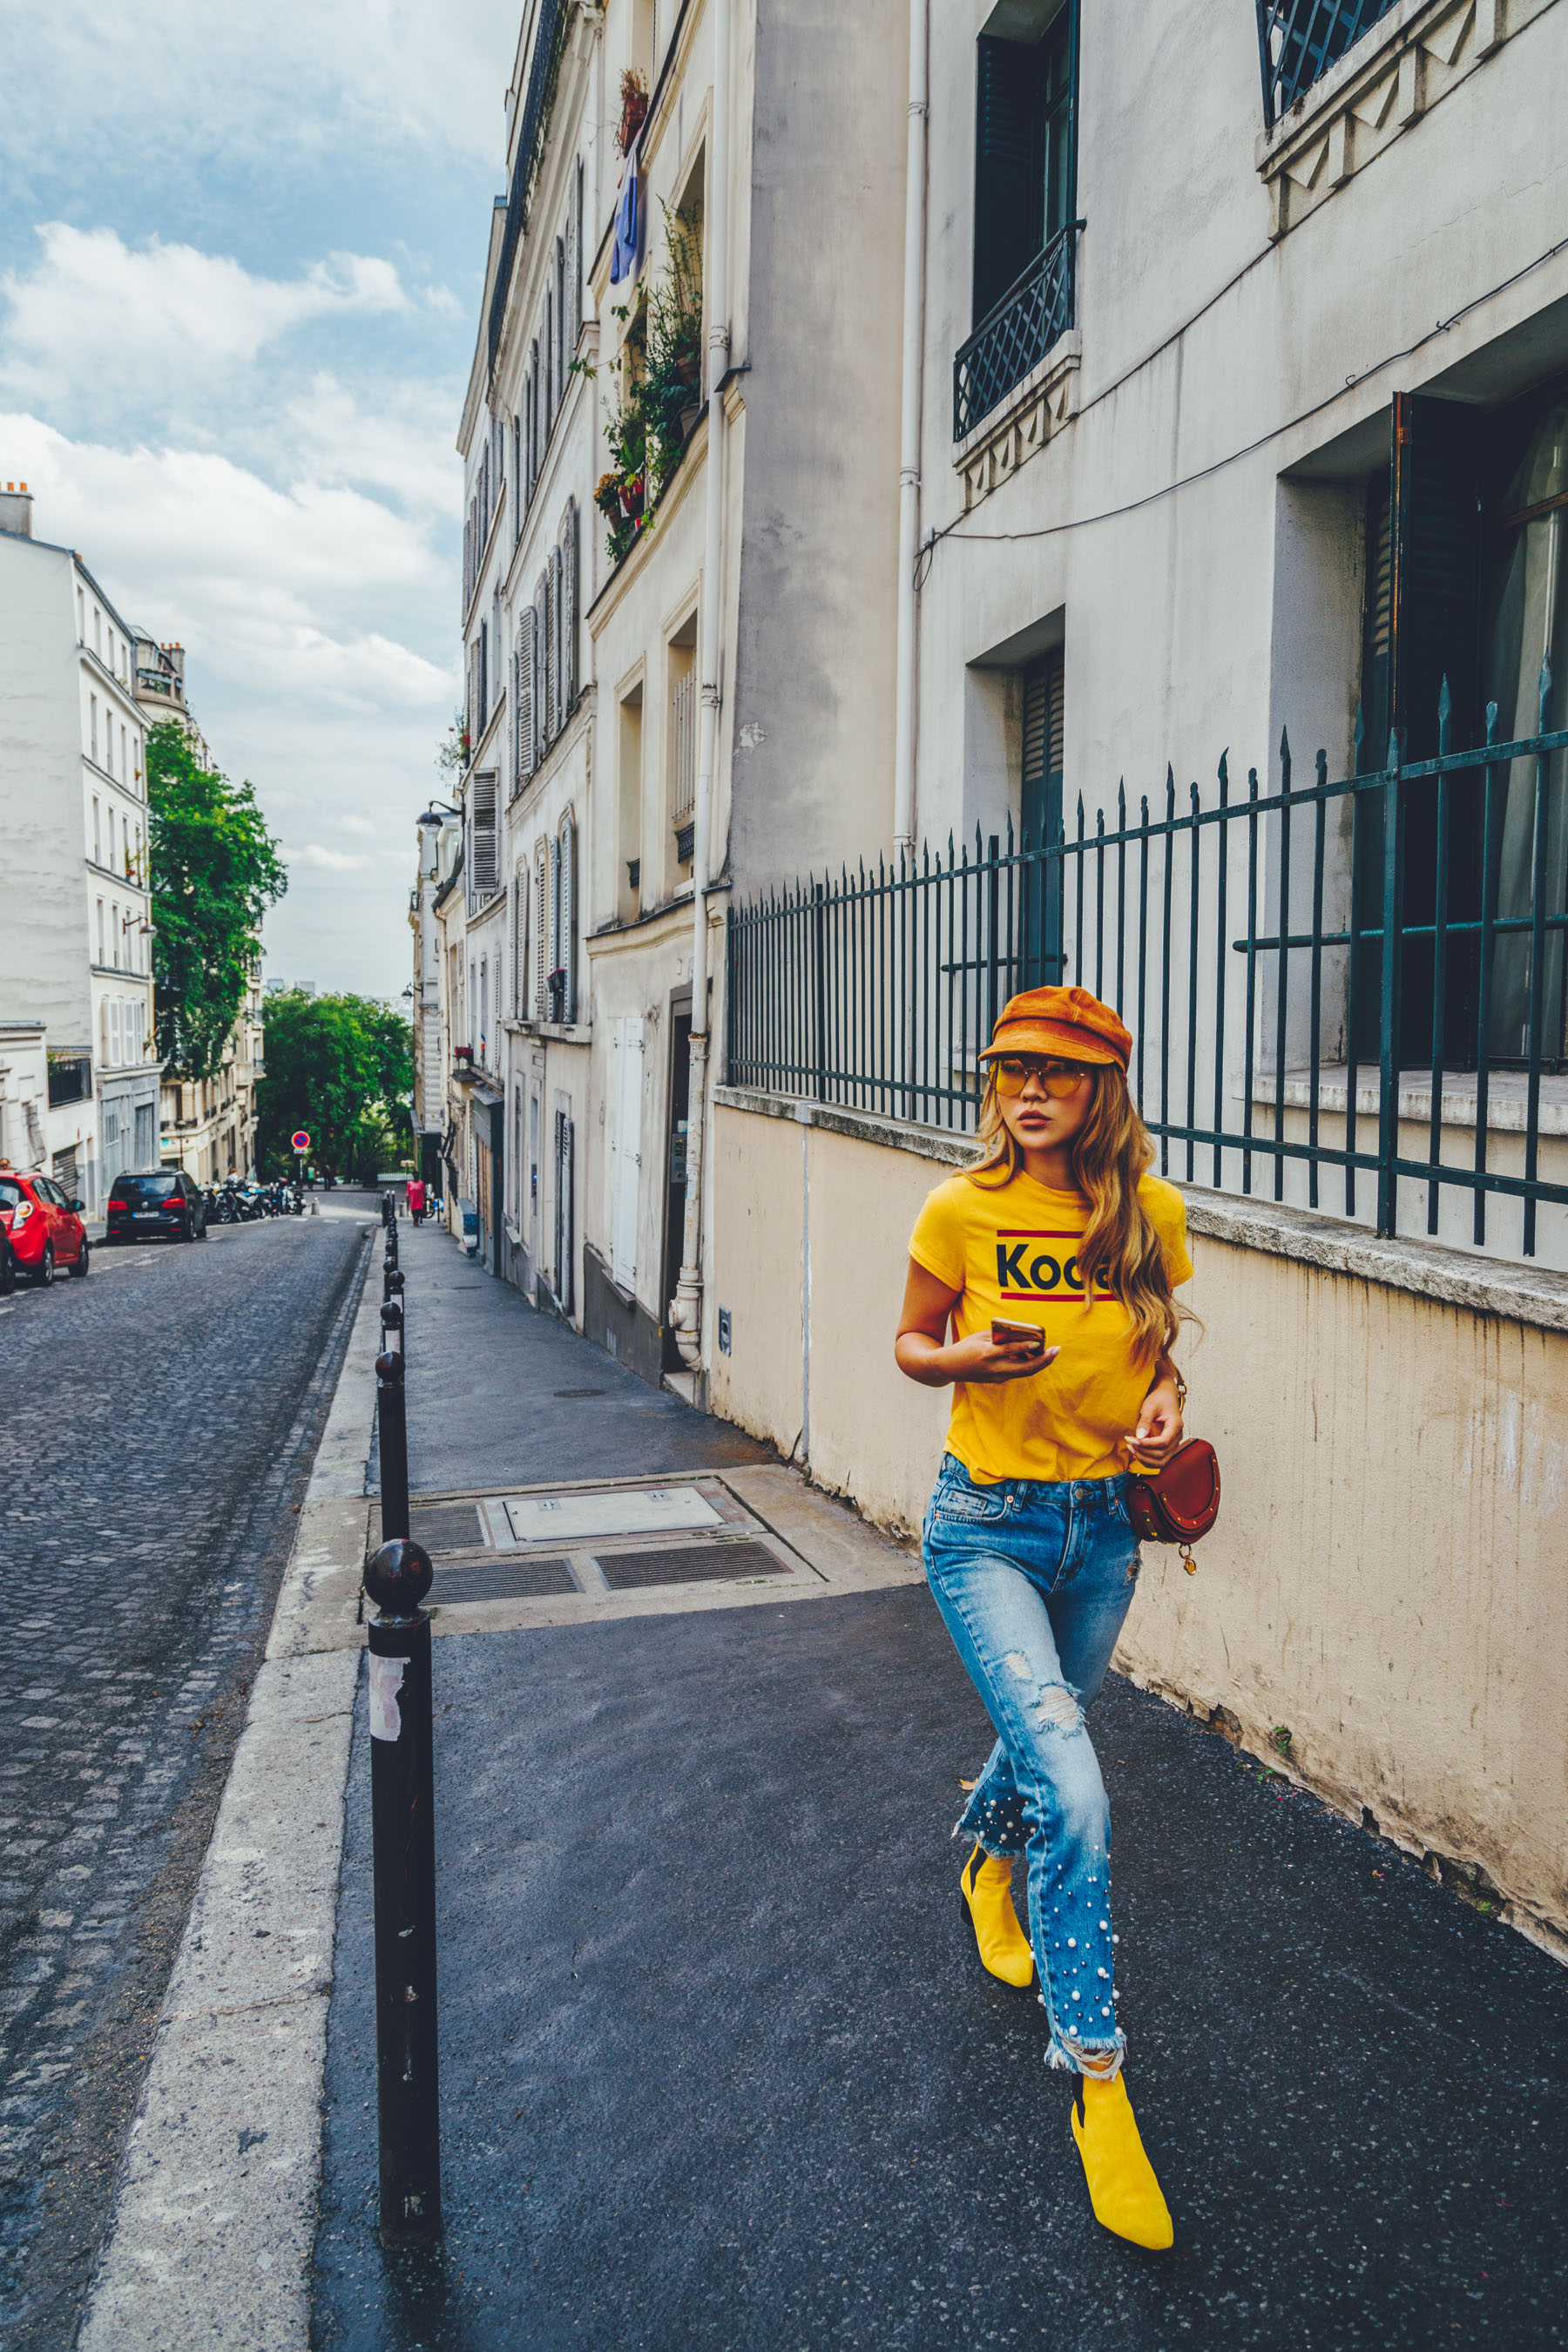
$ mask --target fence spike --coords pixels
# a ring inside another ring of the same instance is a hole
[[[1292,763],[1287,727],[1282,727],[1279,748],[1281,773],[1281,787],[1284,793],[1289,794],[1290,788]]]
[[[1078,833],[1079,839],[1083,837],[1085,827],[1085,814],[1083,796],[1080,789],[1078,797],[1077,803]]]
[[[1173,777],[1173,771],[1169,761],[1167,767],[1166,793],[1167,803],[1166,815],[1168,822],[1173,821],[1175,805],[1175,797]]]
[[[1126,831],[1126,800],[1124,778],[1119,780],[1118,806],[1118,830],[1122,832]]]
[[[1440,757],[1447,753],[1450,747],[1452,711],[1452,700],[1447,671],[1442,676],[1437,709],[1438,714],[1438,752]]]
[[[1486,707],[1486,719],[1485,740],[1488,747],[1494,741],[1499,715],[1499,704],[1494,700],[1489,702]]]
[[[1190,801],[1192,811],[1194,816],[1200,812],[1201,805],[1199,786],[1197,781],[1194,780],[1190,785]]]
[[[1365,738],[1365,726],[1363,707],[1358,702],[1352,737],[1355,757],[1355,769],[1358,774],[1361,771],[1361,755]]]
[[[1250,799],[1257,800],[1259,792],[1258,773],[1256,766],[1248,769],[1248,795]]]
[[[1013,816],[1010,807],[1006,816],[1006,854],[1010,858],[1014,854],[1015,846]]]
[[[1328,782],[1328,759],[1326,748],[1321,746],[1316,754],[1315,765],[1317,783],[1320,789],[1325,789]]]
[[[1097,809],[1096,815],[1096,830],[1099,836],[1103,839],[1105,828],[1105,813],[1102,807]]]
[[[1553,682],[1549,656],[1543,656],[1540,676],[1539,700],[1540,722],[1538,732],[1544,734],[1550,731],[1550,709]]]
[[[1145,792],[1141,797],[1141,815],[1142,826],[1145,831],[1150,824],[1149,797]]]
[[[1398,730],[1391,728],[1390,731],[1386,764],[1387,769],[1392,771],[1400,765],[1400,746]]]
[[[1221,754],[1218,761],[1217,773],[1220,788],[1221,805],[1225,804],[1228,791],[1228,746]]]

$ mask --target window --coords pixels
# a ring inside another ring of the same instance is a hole
[[[567,1317],[573,1313],[574,1198],[574,1129],[566,1097],[559,1096],[555,1119],[554,1215],[554,1293],[556,1304]]]
[[[97,920],[97,961],[100,969],[106,962],[105,912],[104,899],[100,897],[96,900]]]
[[[644,1024],[638,1016],[618,1018],[614,1039],[611,1081],[614,1118],[610,1139],[609,1173],[612,1277],[619,1288],[629,1293],[634,1289],[637,1268],[644,1053]]]
[[[1072,75],[1076,7],[1068,0],[1047,28],[1026,40],[982,36],[978,41],[973,321],[978,326],[1070,219],[1073,123]]]
[[[512,421],[512,475],[514,489],[513,503],[513,548],[521,541],[524,504],[523,426],[521,415],[514,415]]]
[[[99,797],[95,795],[92,799],[93,860],[96,865],[101,865],[100,804]]]
[[[94,651],[101,660],[102,649],[102,621],[100,609],[95,606],[94,613]]]
[[[79,583],[77,593],[79,644],[85,644],[86,639],[85,625],[85,611],[84,592]]]
[[[549,1019],[550,994],[549,882],[550,868],[549,847],[542,839],[535,845],[532,898],[533,920],[533,968],[531,1016],[536,1022]]]
[[[89,755],[94,763],[98,762],[99,751],[98,700],[97,695],[89,695]]]
[[[511,1002],[513,1017],[521,1020],[528,1018],[527,957],[528,926],[528,873],[525,866],[520,862],[514,872],[512,887],[511,973]]]
[[[132,776],[128,761],[127,728],[122,724],[120,730],[121,756],[120,774],[122,782],[129,782]]]
[[[955,437],[963,437],[1044,357],[1075,317],[1077,1],[1020,0],[1009,13],[1009,35],[981,35],[977,46],[973,334],[955,361]]]
[[[109,1001],[109,1060],[110,1066],[121,1066],[122,1060],[122,1006],[121,999],[113,998]]]
[[[577,893],[575,824],[570,814],[563,817],[552,852],[551,917],[552,933],[552,1018],[565,1024],[576,1020],[577,975],[576,971]]]
[[[119,970],[121,962],[121,945],[122,935],[121,910],[117,902],[111,902],[110,914],[110,941],[112,968]]]

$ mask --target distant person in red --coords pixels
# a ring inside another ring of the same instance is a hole
[[[426,1188],[422,1179],[415,1178],[410,1181],[406,1189],[406,1204],[414,1223],[417,1228],[423,1222],[426,1209]]]

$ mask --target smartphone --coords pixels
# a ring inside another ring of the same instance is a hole
[[[1023,1341],[1028,1343],[1035,1351],[1044,1353],[1046,1336],[1042,1328],[1032,1323],[998,1317],[992,1319],[991,1337],[994,1344],[1003,1346]]]

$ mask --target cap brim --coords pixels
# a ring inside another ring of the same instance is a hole
[[[994,1040],[976,1056],[981,1063],[1009,1054],[1034,1053],[1055,1055],[1089,1064],[1125,1067],[1122,1057],[1108,1041],[1079,1028],[1040,1020],[1009,1024],[1005,1036]]]

